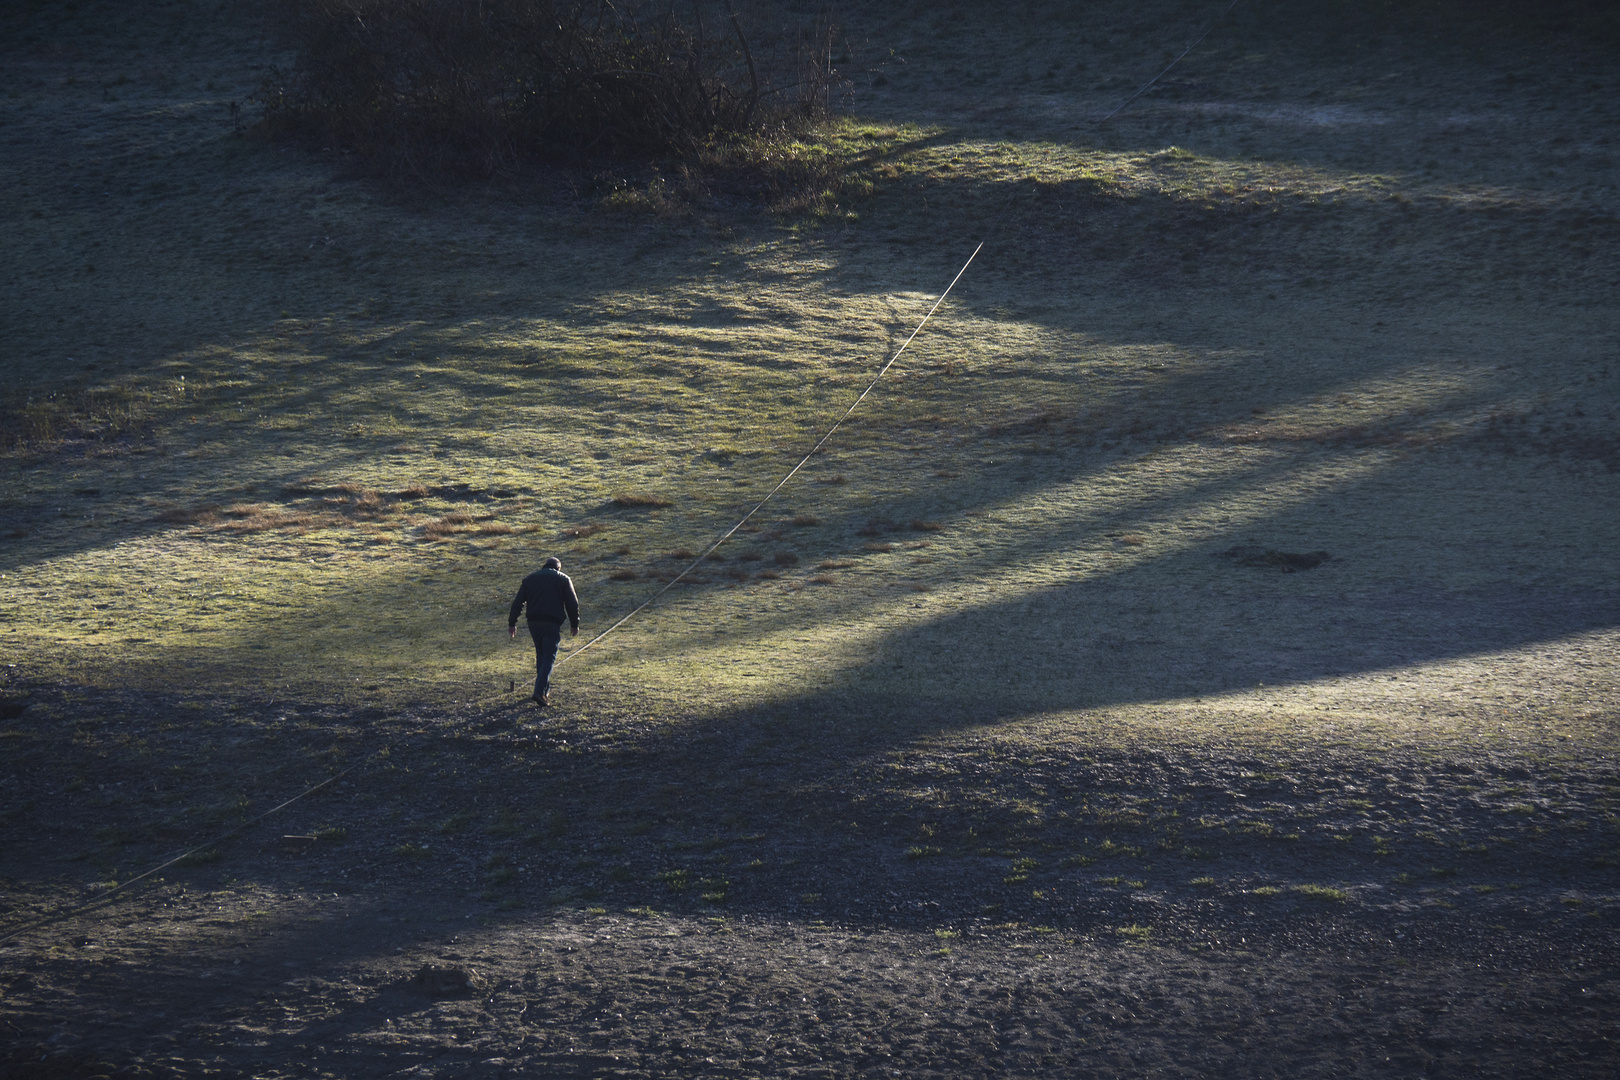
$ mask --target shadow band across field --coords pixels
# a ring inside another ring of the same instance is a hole
[[[1204,620],[1186,619],[1183,595],[1128,581],[1074,584],[969,611],[940,616],[889,634],[869,648],[862,666],[836,676],[838,688],[786,698],[780,706],[805,715],[867,717],[917,733],[1012,720],[1033,714],[1208,697],[1253,689],[1258,684],[1281,690],[1297,685],[1519,649],[1620,625],[1620,594],[1590,589],[1506,586],[1461,592],[1411,587],[1375,597],[1349,597],[1329,591],[1301,594],[1261,579],[1249,594],[1198,604]],[[1045,631],[1047,623],[1079,629],[1074,633]]]
[[[1556,776],[1486,752],[1391,753],[1338,748],[1114,744],[1106,737],[1060,745],[1004,740],[983,726],[966,741],[926,750],[937,717],[787,707],[647,726],[628,700],[600,692],[576,704],[595,718],[513,728],[509,710],[475,708],[374,722],[364,735],[348,712],[233,721],[220,748],[199,750],[223,784],[242,763],[273,754],[316,766],[333,750],[388,740],[392,752],[318,805],[299,805],[271,833],[340,825],[346,835],[294,856],[250,837],[77,925],[31,935],[6,963],[14,994],[5,1013],[17,1045],[85,1064],[131,1062],[262,1075],[258,1062],[290,1055],[353,1076],[470,1066],[495,1052],[542,1075],[643,1066],[653,1072],[739,1052],[787,1054],[773,1039],[847,1065],[927,1060],[968,1076],[1013,1045],[1092,1064],[1117,1038],[1190,1068],[1230,1065],[1256,1048],[1327,1075],[1377,1027],[1381,1050],[1414,1067],[1519,1060],[1551,1032],[1595,1074],[1612,1054],[1583,1004],[1618,988],[1600,927],[1566,916],[1551,898],[1569,889],[1601,889],[1613,872],[1591,869],[1599,827],[1538,836],[1539,822],[1484,807],[1442,781],[1531,789],[1519,798],[1557,797],[1567,818],[1597,824],[1591,792],[1615,780],[1611,767],[1561,763]],[[473,969],[478,992],[434,1000],[408,986],[422,962]],[[1317,831],[1360,821],[1359,792],[1378,800],[1388,851]],[[142,760],[167,765],[177,736],[148,730],[156,698],[111,724],[145,732]],[[1463,912],[1392,894],[1390,875],[1452,883]],[[1255,893],[1257,883],[1342,885],[1350,899]],[[92,792],[134,764],[116,757],[94,766]],[[1510,880],[1530,889],[1470,899],[1465,887]],[[166,805],[159,799],[121,815],[134,833]],[[1291,840],[1249,828],[1257,814],[1306,834]],[[58,823],[57,852],[85,839]],[[1452,841],[1443,852],[1419,839],[1430,828]],[[77,963],[39,948],[49,939]],[[1592,970],[1562,973],[1578,956]]]

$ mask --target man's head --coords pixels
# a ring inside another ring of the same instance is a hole
[[[559,558],[553,556],[548,558],[544,561],[543,568],[557,570],[561,570],[561,563]]]

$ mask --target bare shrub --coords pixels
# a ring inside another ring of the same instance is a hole
[[[131,439],[143,433],[152,416],[151,396],[129,385],[89,389],[60,389],[38,396],[26,391],[16,390],[0,393],[0,449],[47,446],[67,442],[109,442]]]
[[[270,131],[302,135],[354,151],[392,175],[486,177],[511,174],[526,160],[636,155],[696,162],[742,140],[784,130],[826,108],[836,80],[831,64],[832,26],[824,20],[784,31],[768,41],[748,26],[782,25],[762,0],[734,7],[707,0],[678,5],[646,0],[276,0],[280,24],[299,54],[293,70],[273,70],[258,93]]]

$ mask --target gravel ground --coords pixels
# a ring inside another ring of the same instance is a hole
[[[31,682],[13,669],[7,730],[5,882],[8,924],[87,900],[184,848],[175,838],[234,826],[320,778],[358,763],[341,781],[85,913],[19,934],[4,944],[0,1019],[12,1048],[5,1075],[756,1075],[763,1076],[1192,1075],[1613,1075],[1620,882],[1613,821],[1620,785],[1612,754],[1550,735],[1546,744],[1321,746],[1240,740],[1174,746],[1009,724],[982,735],[896,743],[895,730],[809,743],[802,720],[763,711],[717,724],[669,716],[639,723],[613,698],[576,699],[544,716],[511,704],[391,711],[164,695],[131,697],[110,712],[98,695]]]

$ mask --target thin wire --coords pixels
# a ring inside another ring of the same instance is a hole
[[[722,534],[688,566],[640,604],[586,643],[560,656],[555,666],[560,666],[595,645],[666,594],[741,528],[813,457],[864,400],[920,332],[986,244],[997,234],[1017,192],[1016,186],[1009,194],[984,236],[946,288],[897,351],[877,373],[859,396],[810,449],[752,509]],[[1231,0],[1228,6],[1165,68],[1122,101],[1110,112],[1095,122],[1099,125],[1105,123],[1151,87],[1199,45],[1236,6],[1239,0]]]
[[[361,761],[272,808],[212,840],[196,846],[160,864],[81,905],[51,914],[0,935],[0,944],[22,934],[84,913],[94,908],[111,902],[115,896],[139,882],[197,853],[225,842],[254,825],[296,802],[337,781],[361,766]]]
[[[997,234],[1016,194],[1014,188],[985,235],[913,331],[846,410],[787,474],[747,513],[665,586],[595,637],[556,660],[558,666],[589,649],[660,598],[749,521],[811,459],[855,411],[922,330],[989,240]],[[210,841],[190,849],[121,884],[85,904],[60,911],[0,934],[0,944],[38,928],[74,917],[107,904],[130,887],[196,853],[225,842],[276,813],[347,776],[366,763],[362,760]],[[1235,0],[1171,63],[1096,123],[1105,123],[1147,90],[1194,49],[1239,2]]]
[[[876,374],[857,398],[802,457],[761,500],[738,521],[723,533],[688,566],[656,592],[631,611],[589,641],[558,659],[557,666],[587,650],[664,595],[743,526],[779,492],[797,472],[801,470],[854,412],[903,353],[938,309],[955,285],[965,273],[989,238],[981,241],[915,328],[893,355]]]
[[[1170,64],[1137,90],[1126,98],[1112,111],[1097,121],[1098,124],[1105,123],[1157,82],[1193,50],[1225,17],[1237,4],[1239,0],[1232,0],[1231,4],[1178,56]]]

